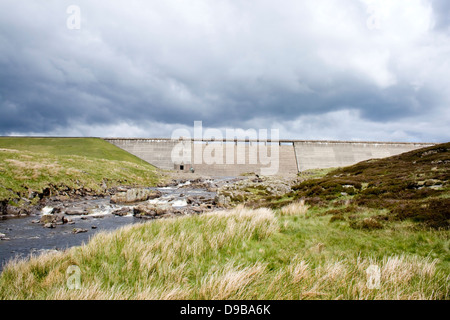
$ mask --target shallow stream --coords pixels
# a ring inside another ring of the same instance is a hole
[[[136,223],[143,223],[149,221],[135,217],[131,214],[124,216],[117,216],[111,213],[116,210],[124,206],[111,204],[109,197],[90,200],[80,200],[83,206],[91,209],[92,214],[81,216],[69,216],[74,223],[58,225],[54,228],[44,228],[41,223],[35,223],[41,216],[33,216],[10,218],[0,221],[0,233],[4,234],[7,240],[0,240],[0,272],[7,261],[16,257],[28,257],[31,253],[35,255],[54,250],[62,250],[87,243],[92,236],[99,232],[117,229],[123,226]],[[159,190],[163,195],[159,198],[147,201],[156,205],[170,205],[176,208],[182,208],[188,206],[187,201],[188,197],[202,196],[207,199],[215,198],[216,193],[203,188],[190,187],[190,181],[172,187],[152,188]],[[75,234],[71,231],[75,228],[86,229],[87,232]],[[53,208],[45,206],[40,214],[44,214]],[[221,182],[225,179],[211,180],[215,183]],[[78,205],[74,201],[72,205]]]

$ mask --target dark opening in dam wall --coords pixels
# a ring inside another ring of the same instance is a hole
[[[185,139],[178,140],[159,138],[104,138],[104,140],[124,150],[161,169],[183,171],[188,172],[193,170],[197,173],[212,176],[234,176],[251,172],[264,175],[290,175],[310,169],[338,167],[351,165],[368,159],[383,158],[434,145],[433,143],[374,142],[342,141],[282,140],[277,141],[241,140],[225,140]]]

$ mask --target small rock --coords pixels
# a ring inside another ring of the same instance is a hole
[[[6,235],[2,233],[0,233],[0,239],[2,239],[6,237]]]
[[[55,228],[55,224],[53,223],[47,223],[43,225],[45,226],[43,227],[48,228]]]
[[[46,214],[41,217],[40,222],[45,224],[50,223],[52,223],[54,219],[54,216],[51,214]]]
[[[97,226],[91,226],[91,229],[97,229]]]
[[[78,228],[74,228],[72,231],[73,234],[84,233],[88,231],[87,229]]]
[[[68,208],[70,209],[66,209],[65,213],[68,215],[87,215],[88,213],[89,212],[85,209],[79,208]]]
[[[147,206],[138,206],[133,209],[133,215],[137,217],[141,218],[145,216],[147,217],[151,217],[156,216],[156,209],[155,207]]]
[[[111,213],[118,216],[124,216],[130,213],[132,209],[131,208],[123,207],[123,208],[116,210],[113,212]]]
[[[28,199],[30,200],[36,197],[37,195],[37,193],[33,191],[30,190],[28,195]]]

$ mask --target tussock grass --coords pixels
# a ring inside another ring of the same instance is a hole
[[[296,201],[289,204],[281,208],[280,213],[282,215],[302,215],[306,214],[309,208],[309,206],[305,204],[305,200],[301,199],[303,200]]]
[[[34,257],[28,260],[13,260],[6,265],[0,277],[0,299],[7,299],[449,299],[449,270],[448,233],[420,231],[420,236],[429,240],[417,241],[418,235],[405,228],[392,235],[388,230],[364,231],[352,229],[343,224],[329,224],[327,217],[310,212],[311,216],[287,215],[264,208],[253,210],[239,206],[232,210],[213,212],[203,215],[160,220],[124,227],[114,232],[96,234],[87,244],[58,253]],[[81,289],[71,289],[67,287],[67,269],[73,265],[80,267]],[[368,268],[375,265],[380,269],[379,288],[368,288]],[[416,247],[413,253],[400,249],[414,242]],[[433,250],[439,258],[429,253]],[[320,246],[320,250],[313,249]]]

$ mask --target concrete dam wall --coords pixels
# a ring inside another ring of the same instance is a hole
[[[161,169],[189,172],[193,170],[197,173],[212,176],[234,176],[252,172],[264,175],[292,175],[310,169],[340,167],[351,165],[369,159],[388,157],[424,147],[433,146],[431,143],[362,142],[344,141],[317,141],[295,140],[268,141],[248,140],[221,140],[223,141],[186,139],[182,140],[142,138],[104,138],[105,141],[109,142],[126,151]]]

